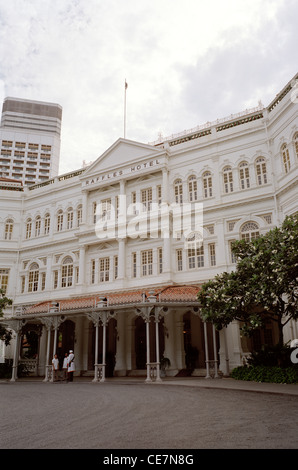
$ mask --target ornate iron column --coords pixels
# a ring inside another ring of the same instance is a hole
[[[159,340],[159,323],[163,316],[162,313],[166,313],[168,312],[168,308],[162,307],[155,307],[155,326],[156,346],[156,381],[161,382],[162,380],[160,374],[160,359]]]
[[[12,370],[12,374],[11,381],[13,382],[17,380],[17,372],[19,359],[20,349],[20,339],[22,328],[26,322],[25,320],[13,320],[9,322],[9,326],[15,331],[16,335],[15,348],[14,352],[14,356]]]
[[[151,382],[151,376],[150,355],[150,328],[149,330],[150,322],[150,312],[152,307],[146,306],[142,307],[140,307],[136,308],[136,314],[142,317],[146,325],[146,362],[147,376],[145,382]]]
[[[51,380],[52,376],[52,364],[49,364],[50,345],[51,335],[51,331],[53,323],[53,318],[51,317],[44,318],[46,317],[42,318],[41,317],[41,321],[44,326],[45,326],[47,333],[47,352],[46,356],[45,375],[44,382],[47,382]]]
[[[55,316],[54,318],[53,316],[53,324],[52,324],[54,331],[54,337],[53,352],[53,356],[56,354],[57,342],[58,328],[59,330],[60,325],[64,320],[65,319],[59,316]]]
[[[146,327],[146,363],[147,373],[146,382],[151,382],[151,376],[150,357],[150,318],[149,316],[145,319]]]
[[[100,372],[98,362],[98,338],[99,330],[98,332],[100,321],[100,314],[97,312],[91,312],[93,313],[88,313],[88,317],[93,323],[95,327],[95,358],[94,371],[94,375],[93,382],[98,382],[100,378],[99,375]]]
[[[94,366],[95,368],[94,373],[94,377],[93,382],[105,382],[106,350],[106,327],[110,319],[111,318],[115,318],[116,315],[113,310],[103,310],[101,311],[96,311],[88,313],[88,318],[92,321],[95,326],[96,330],[95,345],[95,362]],[[102,357],[102,364],[98,364],[98,328],[101,323],[103,327],[103,334]],[[97,304],[97,308],[102,308],[107,306],[107,303],[105,299],[101,299]]]

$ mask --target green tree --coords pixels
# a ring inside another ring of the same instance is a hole
[[[290,319],[298,320],[298,215],[285,218],[281,227],[273,229],[252,241],[241,240],[234,243],[232,249],[238,259],[235,270],[229,273],[225,272],[217,276],[212,280],[204,284],[198,295],[199,300],[202,306],[202,316],[204,320],[213,322],[218,330],[227,325],[233,320],[238,320],[243,323],[242,330],[244,334],[250,335],[254,329],[264,326],[265,319],[270,319],[278,324],[279,336],[278,345],[283,346],[283,329]]]
[[[6,297],[4,291],[0,289],[0,320],[3,316],[3,312],[4,310],[7,306],[12,304],[12,300]],[[0,340],[4,341],[7,346],[10,342],[12,335],[11,331],[5,328],[5,327],[0,321]]]

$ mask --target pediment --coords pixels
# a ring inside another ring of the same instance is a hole
[[[105,242],[101,243],[97,246],[97,251],[100,251],[110,249],[114,249],[114,246],[112,244]]]
[[[90,165],[82,175],[82,179],[89,178],[96,175],[110,171],[114,171],[131,164],[135,164],[139,161],[141,161],[145,158],[155,157],[164,152],[151,145],[136,142],[120,138],[108,149]]]

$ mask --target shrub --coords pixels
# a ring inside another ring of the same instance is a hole
[[[237,380],[243,380],[260,382],[279,383],[298,383],[298,368],[295,364],[284,368],[276,366],[268,366],[258,365],[256,366],[241,366],[233,369],[231,373],[231,377]]]
[[[0,364],[0,378],[2,379],[6,379],[11,378],[12,372],[12,361],[10,360],[6,360],[5,362]]]
[[[12,376],[12,371],[13,361],[10,359],[3,362],[5,363],[0,363],[0,378],[3,379],[10,379]],[[25,364],[19,364],[18,367],[18,377],[21,377],[28,376],[30,372],[26,366]]]
[[[256,352],[252,352],[250,356],[247,360],[248,364],[252,366],[269,366],[290,367],[292,364],[290,358],[291,353],[293,349],[286,345],[283,346],[277,345],[269,347],[265,346],[260,350]]]

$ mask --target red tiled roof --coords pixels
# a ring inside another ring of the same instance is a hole
[[[164,302],[193,302],[197,301],[197,295],[199,290],[199,286],[166,286],[168,287],[147,290],[131,291],[116,293],[107,293],[105,295],[96,295],[83,298],[65,299],[54,301],[46,301],[27,308],[24,313],[31,314],[45,313],[50,312],[50,308],[55,306],[55,303],[59,303],[59,311],[61,312],[71,310],[89,308],[95,307],[102,297],[106,297],[108,306],[113,306],[139,303],[143,302],[143,293],[148,298],[153,293],[157,297],[157,301]]]
[[[178,302],[197,301],[197,295],[200,289],[199,286],[170,286],[163,289],[159,292],[159,300],[162,302],[174,302],[172,301]]]
[[[15,179],[8,178],[0,176],[0,181],[3,182],[11,182],[19,184],[17,185],[22,185],[22,184],[19,180]]]

